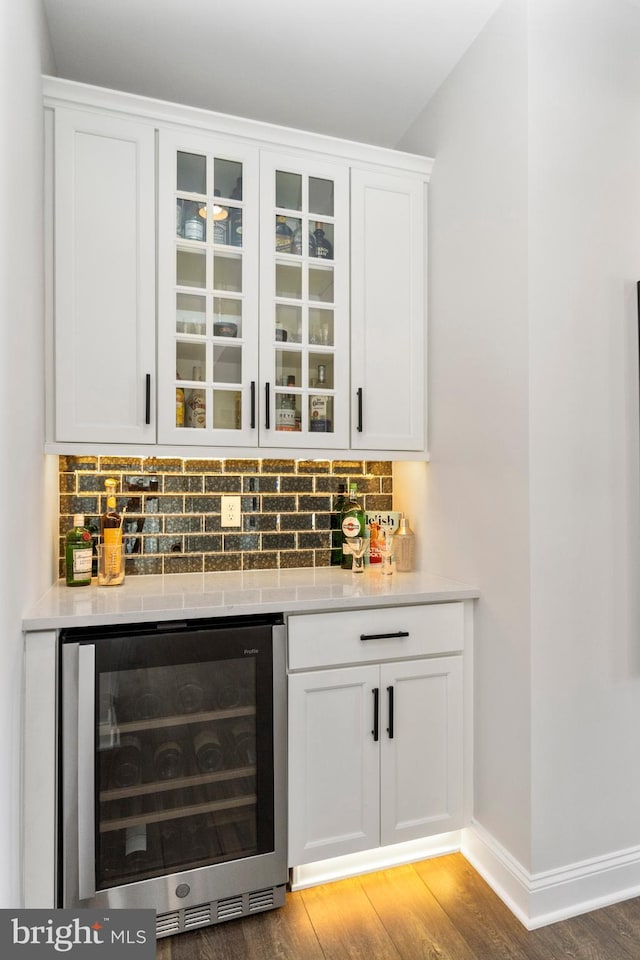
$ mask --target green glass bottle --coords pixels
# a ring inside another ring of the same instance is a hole
[[[331,546],[330,565],[341,566],[343,557],[342,514],[343,508],[348,499],[346,495],[346,486],[343,482],[338,485],[338,492],[331,515]]]
[[[93,546],[91,533],[84,525],[84,515],[76,514],[73,521],[73,527],[66,534],[65,552],[66,582],[67,586],[82,586],[91,584]]]
[[[364,509],[357,498],[357,486],[354,482],[349,484],[349,497],[342,510],[341,521],[343,552],[341,565],[343,569],[351,569],[353,564],[353,555],[345,549],[345,539],[349,537],[364,537],[366,530],[366,521]]]

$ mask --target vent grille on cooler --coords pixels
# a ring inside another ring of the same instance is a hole
[[[253,912],[272,908],[274,905],[274,901],[273,888],[255,892],[249,895],[249,912]]]
[[[243,915],[243,897],[241,895],[223,900],[217,902],[217,920],[222,921],[238,917]]]
[[[283,906],[285,899],[285,884],[274,887],[234,896],[217,901],[203,903],[156,916],[156,938],[160,938],[248,915],[257,912]]]
[[[181,927],[179,911],[173,912],[157,916],[156,923],[156,937],[159,938],[180,932]]]
[[[190,908],[184,910],[184,929],[192,929],[200,926],[212,924],[211,904],[207,903]]]

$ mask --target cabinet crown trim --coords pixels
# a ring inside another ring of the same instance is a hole
[[[45,106],[54,108],[61,105],[116,111],[145,120],[154,125],[163,124],[185,125],[205,131],[245,138],[263,146],[271,146],[277,143],[278,148],[299,149],[349,160],[353,166],[360,163],[392,167],[422,175],[428,183],[433,165],[433,159],[414,154],[277,125],[129,93],[44,75],[42,85]]]

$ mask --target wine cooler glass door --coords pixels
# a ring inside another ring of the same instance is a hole
[[[80,647],[78,662],[82,687],[78,717],[78,793],[87,797],[78,810],[80,901],[111,888],[271,853],[275,847],[273,673],[272,626],[258,625],[231,629],[205,629],[187,633],[117,637]],[[82,721],[83,703],[93,699],[93,711],[86,724]],[[94,666],[93,682],[81,675]]]

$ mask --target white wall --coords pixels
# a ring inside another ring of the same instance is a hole
[[[19,905],[20,759],[22,667],[21,617],[26,606],[45,590],[51,579],[49,545],[43,537],[46,472],[43,451],[44,392],[43,387],[43,299],[42,106],[40,84],[41,69],[53,69],[40,0],[0,3],[0,209],[2,213],[0,228],[0,506],[2,513],[2,548],[0,552],[0,728],[3,732],[3,775],[0,779],[0,909]]]
[[[431,462],[426,471],[426,511],[419,536],[423,563],[435,572],[477,584],[483,591],[476,618],[475,816],[526,867],[530,861],[530,682],[529,607],[527,262],[526,47],[525,0],[508,0],[398,146],[436,158],[429,194],[429,425]],[[398,503],[414,517],[425,507],[408,503],[410,489],[419,485],[402,479],[406,468],[397,468],[393,486]]]
[[[533,866],[539,871],[640,845],[640,593],[638,433],[638,366],[636,280],[640,279],[640,7],[625,0],[536,0],[530,4],[529,54],[530,58],[530,368],[533,763]]]
[[[430,333],[431,461],[424,486],[427,509],[425,559],[432,569],[478,583],[483,590],[477,616],[476,819],[532,876],[624,851],[640,865],[640,498],[636,281],[640,276],[640,11],[638,0],[507,0],[399,146],[436,157],[430,196]],[[638,867],[625,882],[638,883]]]

